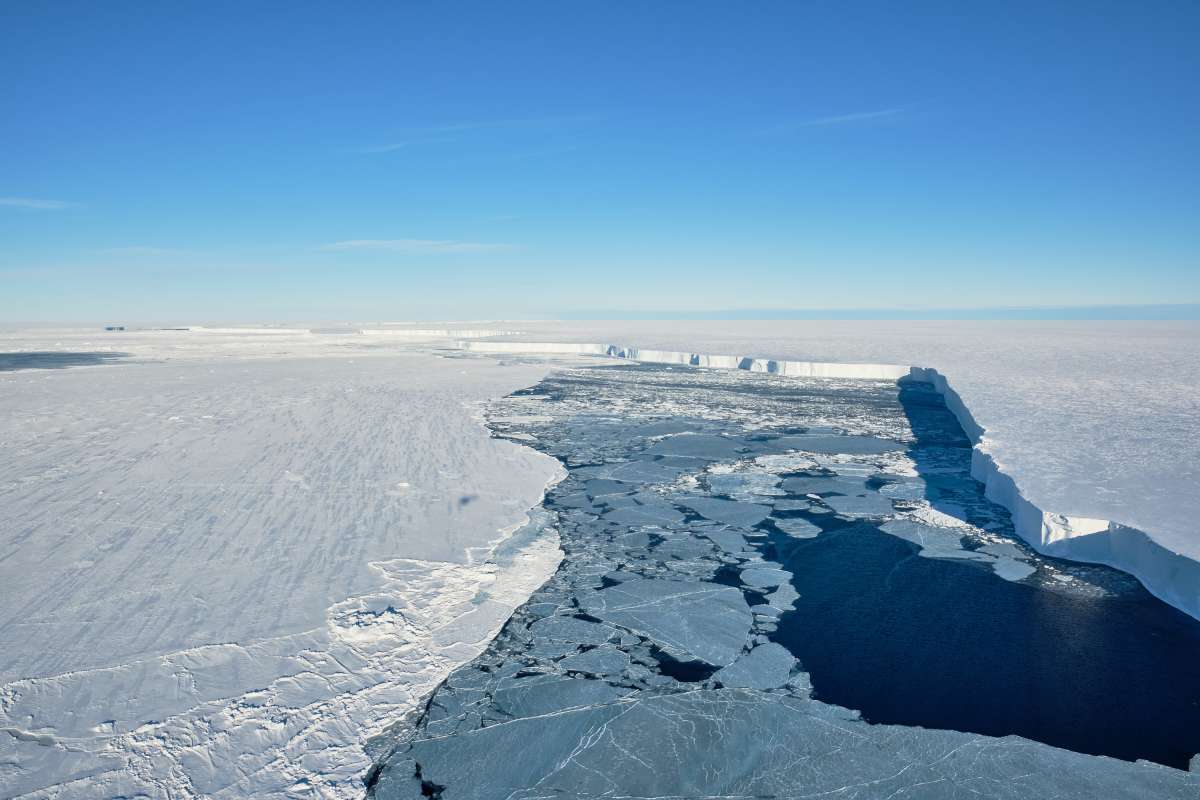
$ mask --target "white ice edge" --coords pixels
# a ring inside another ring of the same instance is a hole
[[[289,328],[263,327],[224,327],[190,326],[186,329],[190,332],[235,335],[307,335],[311,333],[310,328]]]
[[[518,335],[520,331],[502,329],[466,328],[359,328],[352,331],[361,335],[372,336],[383,336],[408,339],[428,339],[451,338],[471,339],[510,335]],[[191,326],[186,328],[188,332],[233,335],[294,335],[307,336],[316,332],[313,328],[291,327],[233,327]]]
[[[138,796],[155,798],[312,797],[335,800],[363,797],[363,779],[372,764],[365,745],[418,706],[454,669],[481,654],[515,610],[553,573],[562,557],[557,532],[541,506],[546,494],[568,474],[556,461],[536,502],[485,544],[464,550],[465,564],[398,557],[368,562],[379,581],[373,590],[333,603],[320,628],[252,641],[208,644],[112,666],[18,680],[0,688],[0,749],[0,762],[12,758],[12,774],[0,771],[0,796],[33,800]],[[116,699],[110,720],[98,720],[88,704],[93,693]],[[470,415],[481,427],[487,427],[482,403]],[[166,704],[153,688],[165,686]]]
[[[911,370],[909,366],[880,364],[860,364],[790,361],[740,356],[716,355],[645,349],[607,344],[538,342],[471,342],[458,342],[461,349],[478,352],[600,355],[646,363],[676,364],[695,367],[737,369],[795,377],[882,379],[895,380],[909,375]]]
[[[986,449],[985,428],[978,423],[948,379],[934,368],[887,364],[807,362],[643,349],[610,344],[593,343],[461,341],[456,346],[469,351],[488,353],[588,354],[648,363],[676,364],[696,367],[737,369],[795,377],[891,380],[907,378],[932,383],[973,444],[971,475],[985,486],[985,496],[1010,511],[1016,533],[1039,553],[1075,561],[1107,565],[1134,576],[1157,598],[1200,620],[1200,563],[1161,545],[1141,530],[1113,521],[1044,510],[1029,499],[1011,475],[1005,473]]]
[[[410,329],[388,328],[365,328],[358,330],[361,335],[420,339],[429,338],[458,338],[469,339],[518,334],[518,331],[513,331],[489,329]]]
[[[1104,564],[1134,575],[1154,596],[1200,620],[1200,563],[1161,545],[1141,530],[1110,520],[1058,513],[1042,509],[1027,497],[1013,477],[1004,472],[986,448],[985,428],[977,422],[958,393],[946,377],[933,368],[911,367],[911,378],[932,383],[973,443],[971,475],[984,485],[986,497],[1011,511],[1015,532],[1040,553],[1080,562]]]

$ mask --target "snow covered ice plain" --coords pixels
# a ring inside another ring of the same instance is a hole
[[[477,653],[512,610],[550,573],[559,556],[552,539],[495,546],[520,525],[560,470],[555,461],[524,447],[488,437],[478,403],[540,380],[548,367],[439,359],[410,337],[316,336],[303,332],[128,332],[124,333],[20,332],[0,340],[0,380],[0,760],[0,796],[107,797],[360,797],[368,761],[361,742],[415,704],[450,668]]]
[[[3,537],[18,539],[3,563],[3,676],[0,793],[48,787],[47,796],[204,795],[356,796],[368,762],[361,742],[410,710],[448,671],[477,654],[512,611],[551,573],[558,558],[556,531],[541,514],[489,559],[487,545],[515,528],[559,468],[530,450],[493,441],[460,402],[495,397],[543,379],[552,362],[506,357],[435,358],[428,352],[451,328],[429,328],[415,334],[316,336],[301,330],[268,334],[234,330],[124,335],[89,344],[65,334],[38,341],[22,332],[0,351],[39,351],[75,352],[83,368],[0,373],[9,427],[3,441],[24,446],[5,464]],[[1144,357],[1138,382],[1095,371],[1092,357],[1067,347],[1065,366],[1047,370],[1044,334],[985,330],[909,327],[906,341],[867,323],[856,333],[823,322],[824,337],[786,322],[763,328],[625,324],[593,327],[519,324],[480,329],[546,341],[618,341],[650,347],[826,360],[920,362],[944,369],[987,431],[1025,493],[1053,493],[1065,474],[1081,507],[1049,506],[1083,515],[1116,503],[1140,515],[1166,495],[1174,503],[1159,516],[1186,513],[1190,499],[1171,495],[1178,482],[1138,495],[1119,492],[1124,473],[1108,468],[1123,450],[1185,478],[1195,461],[1177,457],[1196,421],[1177,412],[1190,375],[1186,363],[1163,383],[1161,363],[1195,348],[1196,338],[1166,336]],[[1049,578],[1072,590],[1119,594],[1130,589],[1081,567],[1061,568],[997,541],[965,547],[945,535],[899,526],[882,534],[886,540],[921,548],[922,562],[966,560],[1007,587]],[[1187,773],[1082,756],[1006,738],[1001,762],[1094,776],[1124,789],[1195,796]],[[1104,420],[1113,430],[1094,468],[1079,476],[1080,422],[1018,429],[1022,416],[1035,422],[1089,402],[1063,387],[1089,383],[1093,408],[1112,411],[1105,389],[1125,383],[1133,400],[1160,413],[1171,433],[1156,433],[1125,406]],[[863,747],[876,733],[914,764],[942,740],[996,753],[996,739],[843,721],[835,709],[836,724]],[[837,518],[869,510],[880,500],[832,495],[828,504]],[[758,654],[734,671],[778,675],[783,658]],[[1008,454],[1035,453],[1048,448],[1053,469],[1014,468]],[[415,729],[411,719],[375,741],[386,751]],[[1136,450],[1142,430],[1169,440],[1156,455]],[[789,661],[790,701],[813,703]],[[458,443],[460,458],[438,452],[440,434]],[[123,507],[87,508],[102,490]],[[749,580],[779,580],[781,567],[765,566]],[[694,664],[654,661],[686,679]],[[865,784],[856,796],[887,796],[882,784]],[[233,526],[206,512],[214,508],[241,516]],[[521,429],[519,414],[509,435],[535,445]],[[354,394],[377,400],[338,410]],[[1137,343],[1114,359],[1131,367]],[[409,404],[418,414],[398,422],[395,415]],[[44,419],[38,442],[27,423]],[[788,536],[812,532],[795,520]],[[964,356],[972,341],[981,347],[975,360]],[[796,630],[778,621],[777,638]]]

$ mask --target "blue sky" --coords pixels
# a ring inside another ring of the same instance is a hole
[[[655,310],[949,308],[1200,303],[1200,3],[1106,3],[292,3],[9,2],[0,12],[0,320],[369,319],[516,317]]]

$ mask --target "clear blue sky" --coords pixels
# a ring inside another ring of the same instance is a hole
[[[1200,302],[1200,2],[964,3],[517,2],[495,3],[40,2],[5,0],[0,15],[0,319],[380,319],[517,316],[642,309],[865,308]]]

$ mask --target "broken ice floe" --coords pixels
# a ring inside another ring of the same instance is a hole
[[[434,695],[425,716],[375,744],[382,757],[369,779],[377,797],[712,796],[790,796],[862,786],[861,798],[920,789],[931,796],[989,792],[987,786],[1019,787],[1019,795],[1055,791],[1080,798],[1101,790],[1109,796],[1185,796],[1196,788],[1177,772],[1095,759],[1022,740],[867,724],[855,712],[813,699],[811,677],[786,645],[803,609],[810,615],[822,598],[799,595],[796,586],[810,548],[903,541],[928,564],[962,565],[1015,580],[1041,562],[1004,535],[1005,515],[988,504],[952,452],[909,458],[909,430],[897,406],[845,403],[836,388],[789,384],[785,399],[756,376],[725,377],[648,368],[574,371],[542,384],[554,402],[539,407],[559,422],[530,424],[540,446],[574,468],[545,504],[556,512],[565,557],[558,571],[513,617],[483,655],[454,673]],[[663,417],[687,408],[688,428],[662,427]],[[519,410],[523,401],[515,397],[496,406]],[[531,699],[542,687],[552,702]]]

